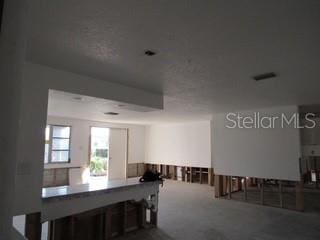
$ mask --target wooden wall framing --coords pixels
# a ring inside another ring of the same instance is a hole
[[[233,194],[239,192],[243,192],[241,201],[245,201],[251,203],[248,200],[248,195],[250,195],[249,189],[253,189],[257,193],[259,197],[255,203],[260,203],[258,204],[295,210],[302,211],[304,210],[304,200],[303,185],[303,181],[288,181],[272,179],[267,179],[248,177],[229,176],[219,175],[215,175],[215,198],[222,198],[233,199]],[[285,203],[284,193],[289,193],[295,196],[295,201],[291,207],[288,207]],[[266,198],[267,194],[269,199],[272,198],[276,202],[279,204],[273,205],[269,204]],[[266,187],[270,187],[271,191],[266,192]]]
[[[182,176],[181,177],[181,181],[192,183],[207,184],[211,186],[214,186],[214,172],[213,168],[202,168],[198,167],[182,166],[169,165],[157,164],[145,164],[145,169],[150,168],[159,172],[163,177],[167,179],[178,180],[178,175]],[[180,171],[181,175],[177,172]]]
[[[93,239],[98,240],[108,240],[126,234],[126,233],[150,226],[157,227],[157,211],[147,210],[144,201],[137,202],[133,201],[124,201],[126,202],[121,202],[104,207],[69,216],[54,220],[49,222],[48,236],[48,240],[89,240]],[[30,240],[41,240],[41,213],[33,213],[26,216],[25,236]],[[150,220],[147,222],[147,211],[150,211]]]

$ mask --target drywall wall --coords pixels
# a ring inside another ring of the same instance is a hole
[[[20,121],[20,113],[21,87],[23,75],[23,66],[25,58],[27,38],[28,28],[29,9],[30,1],[1,1],[1,13],[0,26],[1,30],[0,39],[0,107],[1,114],[0,123],[0,167],[1,171],[0,178],[0,239],[14,239],[14,236],[11,236],[12,225],[13,205],[15,182],[15,173],[18,160],[17,139],[19,135]]]
[[[41,199],[43,172],[44,144],[43,138],[44,139],[46,123],[48,91],[45,91],[40,84],[31,84],[24,78],[22,89],[21,102],[20,125],[18,143],[18,161],[15,182],[15,215],[20,215],[26,213],[30,213],[39,211],[42,203]]]
[[[310,122],[306,120],[302,120],[301,123],[301,125],[306,125],[313,126],[315,127],[309,128],[305,128],[301,129],[301,144],[304,145],[320,145],[320,119],[318,118],[312,118],[312,121],[314,122],[308,123]]]
[[[118,128],[128,129],[128,163],[140,163],[144,162],[145,154],[145,126],[141,125],[123,124],[114,123],[100,122],[78,119],[67,118],[52,116],[48,116],[47,122],[48,124],[67,125],[72,127],[71,132],[71,163],[69,164],[54,164],[46,164],[45,166],[46,168],[71,166],[72,167],[83,167],[87,166],[89,159],[89,150],[90,128],[93,127]]]
[[[58,90],[77,94],[112,100],[147,107],[155,110],[159,110],[163,109],[163,95],[135,88],[94,78],[48,67],[42,65],[31,63],[26,63],[25,70],[26,80],[33,84],[38,82],[48,89]]]
[[[145,126],[139,125],[123,124],[113,123],[99,122],[86,120],[67,118],[52,116],[48,116],[47,123],[49,124],[66,125],[71,126],[71,150],[70,154],[71,158],[71,163],[53,164],[45,164],[45,168],[75,167],[80,167],[80,169],[71,170],[70,179],[70,184],[76,184],[81,182],[81,176],[84,172],[89,163],[89,158],[90,132],[90,128],[93,127],[118,128],[124,129],[128,129],[128,163],[140,163],[144,162],[145,156]]]
[[[247,176],[263,178],[270,178],[288,180],[300,180],[299,167],[299,159],[301,155],[300,142],[300,130],[292,125],[284,124],[284,127],[281,126],[281,120],[276,120],[274,128],[265,129],[260,126],[260,128],[228,128],[225,126],[234,126],[233,122],[227,120],[227,114],[218,114],[213,117],[212,129],[213,133],[212,147],[213,155],[213,163],[216,174],[236,176]],[[248,116],[253,117],[254,114],[259,112],[261,117],[266,116],[280,117],[283,113],[288,117],[296,114],[298,110],[296,106],[287,106],[281,107],[241,112],[241,116]],[[269,126],[268,121],[266,118],[263,122],[265,126]],[[229,119],[235,119],[229,115]]]
[[[148,126],[146,129],[146,156],[145,161],[148,163],[173,165],[182,166],[205,167],[211,167],[211,132],[210,121],[204,121],[202,122],[196,122],[179,124],[161,125]]]
[[[163,109],[163,95],[152,93],[146,91],[88,77],[32,63],[25,63],[24,75],[21,92],[21,102],[20,100],[21,112],[20,125],[21,129],[19,133],[18,146],[18,153],[19,153],[15,183],[15,196],[14,211],[16,215],[40,211],[41,207],[41,201],[42,181],[44,162],[43,163],[44,149],[44,136],[46,124],[47,114],[48,91],[51,89],[65,91],[90,96],[109,99],[153,108],[158,109]]]

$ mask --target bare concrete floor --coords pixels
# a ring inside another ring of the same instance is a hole
[[[157,229],[149,229],[138,232],[130,233],[118,239],[121,240],[127,239],[132,240],[165,240],[175,239],[194,240],[234,240],[278,240],[282,239],[299,240],[303,240],[320,239],[320,214],[308,212],[303,213],[287,210],[256,205],[229,200],[219,199],[213,199],[214,188],[209,186],[172,181],[166,180],[164,188],[161,189],[159,211],[159,225]]]

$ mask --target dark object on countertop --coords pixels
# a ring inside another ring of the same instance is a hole
[[[162,183],[162,187],[163,185],[163,181],[164,181],[160,173],[156,172],[158,171],[147,170],[139,180],[141,182],[146,182],[161,181]]]

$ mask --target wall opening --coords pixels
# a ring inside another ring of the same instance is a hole
[[[108,128],[95,127],[91,127],[90,148],[90,176],[95,179],[100,178],[107,177],[108,175],[109,153],[109,145],[110,129]]]

